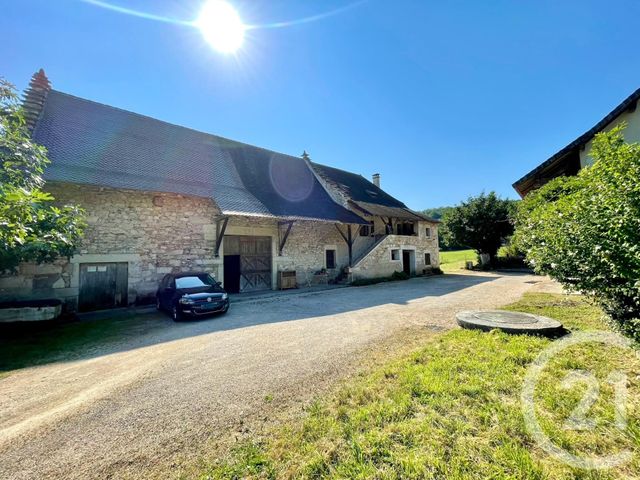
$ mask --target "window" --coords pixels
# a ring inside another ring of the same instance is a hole
[[[335,269],[336,267],[336,250],[331,249],[327,249],[326,251],[325,249],[325,267],[328,269]]]
[[[360,227],[360,236],[373,236],[374,234],[374,223],[373,221],[368,225],[364,225]]]
[[[180,277],[176,278],[175,282],[177,289],[183,289],[200,288],[215,285],[215,280],[211,276],[206,274],[201,274],[203,275],[199,275]]]
[[[428,226],[425,230],[425,234],[426,238],[430,239],[431,237],[431,228],[429,227]]]
[[[399,261],[400,259],[400,253],[399,249],[395,249],[391,250],[391,260],[394,261]]]
[[[431,254],[429,253],[425,253],[424,256],[425,260],[425,264],[426,266],[430,266],[431,264]]]
[[[400,235],[407,236],[411,236],[415,235],[414,224],[415,223],[409,222],[404,222],[402,223],[398,223],[397,226],[397,234]]]

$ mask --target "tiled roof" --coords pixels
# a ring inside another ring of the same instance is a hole
[[[313,168],[325,179],[333,183],[345,193],[351,200],[372,203],[392,207],[407,208],[405,204],[388,194],[361,175],[332,167],[316,163],[312,163]]]
[[[286,219],[308,219],[344,223],[365,223],[360,217],[333,201],[315,177],[303,159],[274,152],[161,121],[52,90],[48,94],[44,108],[33,133],[34,140],[48,149],[51,163],[45,172],[45,179],[59,181],[149,191],[167,192],[212,198],[224,214],[263,216]]]
[[[312,162],[312,166],[318,174],[330,184],[342,191],[357,209],[369,215],[384,216],[416,221],[423,220],[437,222],[437,221],[411,210],[402,202],[393,197],[362,176],[351,172]]]
[[[368,215],[376,216],[397,218],[399,219],[415,221],[436,221],[423,215],[403,207],[391,207],[373,203],[363,202],[358,202],[354,201],[353,203],[357,209]]]

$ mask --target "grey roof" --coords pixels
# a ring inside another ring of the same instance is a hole
[[[426,217],[419,213],[403,207],[391,207],[373,203],[352,201],[352,205],[357,209],[368,215],[395,218],[413,221],[424,221],[426,220],[439,223],[439,221]]]
[[[33,133],[34,140],[47,148],[51,163],[45,171],[45,179],[49,180],[148,191],[167,192],[212,198],[224,214],[272,217],[286,219],[305,219],[345,223],[365,223],[360,217],[333,201],[315,177],[303,159],[278,153],[165,122],[52,90],[48,94],[44,108]]]
[[[640,96],[640,89],[638,89],[624,100],[602,119],[596,125],[545,161],[518,180],[512,186],[519,194],[524,195],[530,190],[534,188],[536,177],[541,176],[540,180],[549,180],[554,177],[558,176],[558,172],[564,173],[572,168],[559,164],[568,162],[572,155],[577,155],[578,151],[618,117],[626,111],[635,109]],[[551,174],[544,175],[547,170]]]
[[[313,162],[312,166],[319,175],[331,184],[340,189],[357,209],[368,215],[393,217],[416,221],[424,220],[438,223],[438,221],[425,216],[408,208],[404,203],[390,195],[361,175]]]

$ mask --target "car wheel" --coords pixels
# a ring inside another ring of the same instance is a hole
[[[172,317],[175,322],[177,322],[181,320],[182,319],[182,315],[181,314],[178,310],[177,306],[174,305],[172,308]]]

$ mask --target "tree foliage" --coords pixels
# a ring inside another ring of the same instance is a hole
[[[513,232],[513,225],[511,221],[511,217],[514,211],[514,201],[500,198],[494,191],[487,194],[483,193],[475,197],[471,197],[466,201],[448,211],[443,218],[443,234],[448,244],[459,245],[474,249],[479,254],[488,254],[493,261],[500,247]]]
[[[591,154],[594,164],[580,171],[576,177],[558,178],[527,196],[518,209],[514,240],[537,272],[549,275],[570,288],[593,296],[613,318],[618,320],[628,333],[639,334],[638,322],[633,320],[640,317],[640,145],[625,143],[622,135],[623,125],[609,132],[598,134],[594,140]]]
[[[0,77],[0,163],[2,167],[0,174],[0,271],[13,270],[21,261],[50,262],[61,256],[71,256],[81,236],[84,227],[83,212],[78,206],[56,206],[52,196],[42,190],[44,183],[41,175],[49,162],[45,148],[34,143],[31,139],[25,121],[24,114],[13,86]]]

